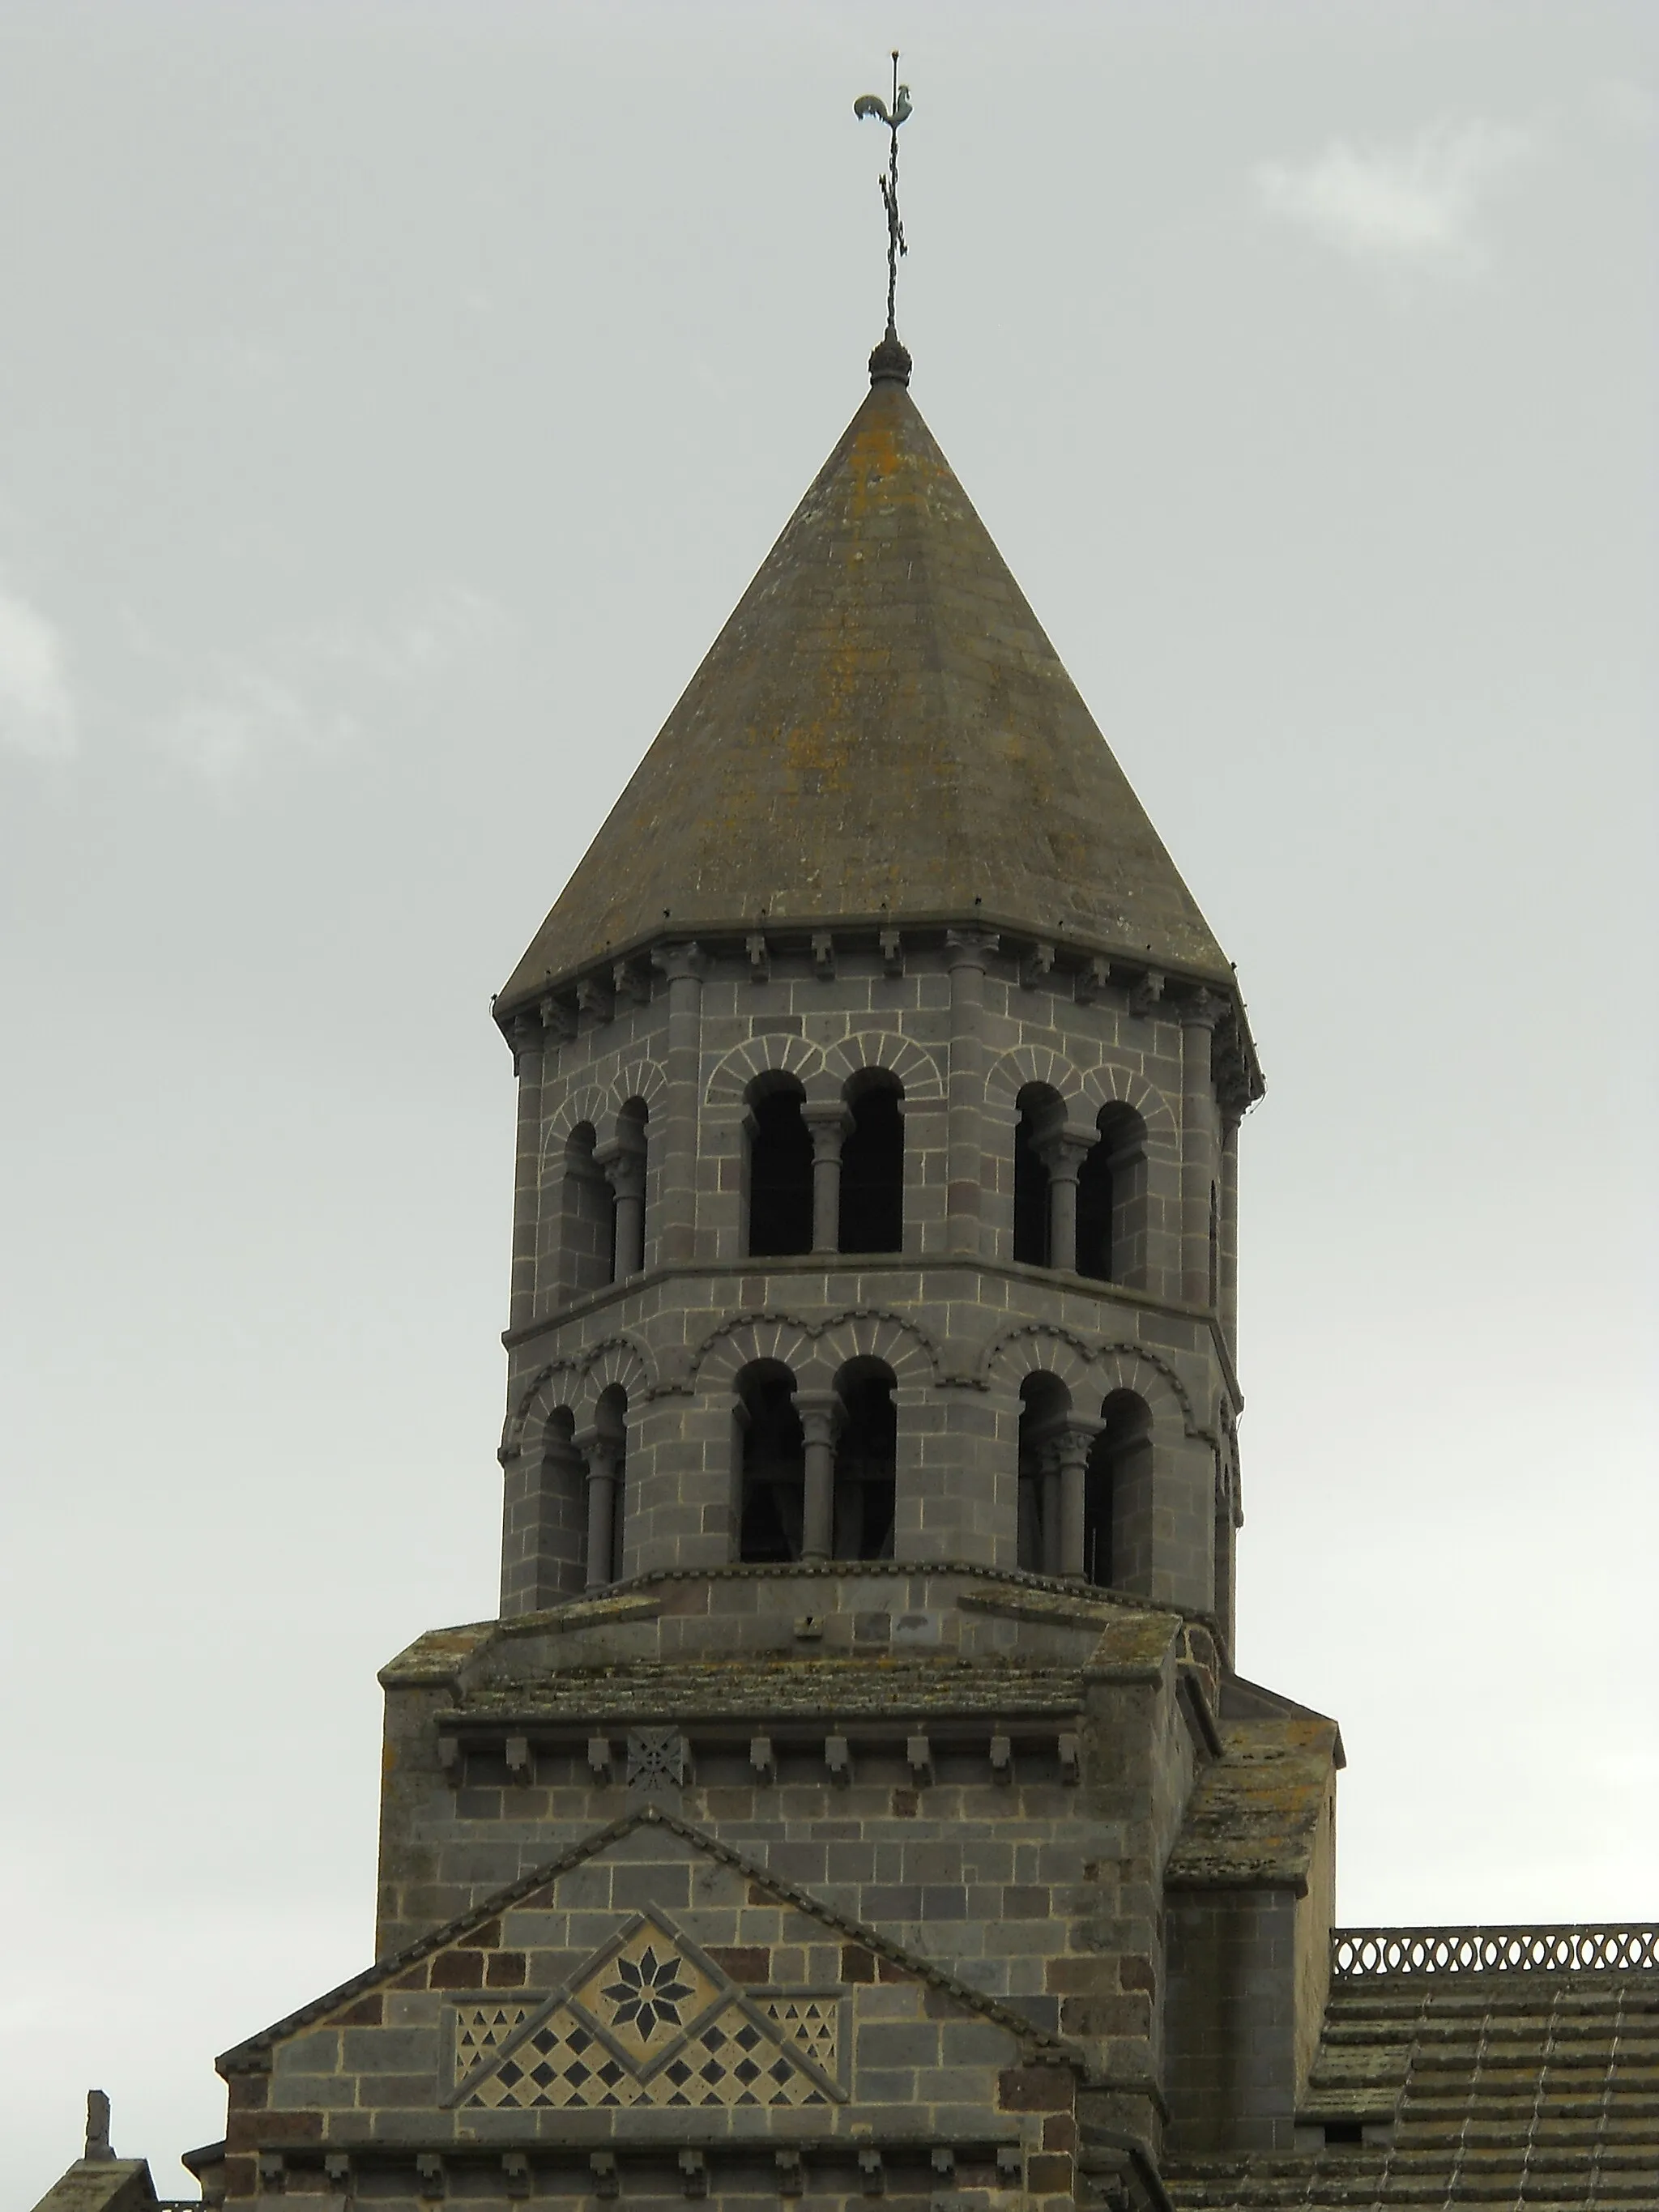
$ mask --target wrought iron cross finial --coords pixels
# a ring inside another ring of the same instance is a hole
[[[896,322],[896,291],[897,260],[908,252],[898,206],[897,134],[899,127],[912,112],[909,88],[898,81],[899,50],[892,50],[893,81],[891,107],[878,95],[866,94],[855,100],[853,112],[860,119],[871,116],[885,125],[890,130],[890,155],[887,174],[878,179],[887,219],[888,254],[887,325],[884,342],[898,346]]]

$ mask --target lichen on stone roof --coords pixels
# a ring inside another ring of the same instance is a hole
[[[1328,1720],[1308,1717],[1225,1722],[1220,1730],[1224,1755],[1200,1774],[1165,1872],[1166,1885],[1176,1887],[1282,1884],[1300,1890],[1305,1887],[1334,1769],[1335,1727]]]
[[[785,528],[499,997],[500,1015],[596,960],[663,936],[772,924],[983,916],[1111,948],[1157,966],[1231,983],[1231,967],[1120,767],[905,387],[887,380],[875,385]]]

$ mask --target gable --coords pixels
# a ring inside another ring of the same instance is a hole
[[[845,2055],[842,1985],[828,1978],[796,1986],[765,1979],[740,1983],[666,1911],[653,1907],[625,1917],[554,1994],[538,2005],[532,1999],[456,2005],[448,2043],[457,2080],[448,2101],[459,2108],[618,2110],[638,2106],[774,2109],[845,2101],[841,2069]],[[517,1915],[515,1933],[533,1942],[536,1914]],[[757,1967],[765,1946],[741,1946],[745,1969]]]

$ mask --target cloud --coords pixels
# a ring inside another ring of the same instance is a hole
[[[78,743],[77,715],[66,672],[61,637],[52,624],[22,599],[0,586],[0,744],[39,759],[60,760],[74,755]]]
[[[155,719],[153,735],[162,753],[224,791],[240,784],[261,766],[279,757],[325,759],[359,747],[389,713],[405,721],[441,686],[459,678],[474,684],[482,667],[499,661],[515,635],[512,621],[501,609],[477,592],[459,589],[441,593],[379,624],[336,622],[307,627],[275,641],[262,662],[222,657],[189,684],[181,701]],[[129,624],[146,657],[178,667],[173,656]]]
[[[1532,137],[1513,126],[1475,118],[1434,125],[1402,146],[1359,148],[1339,139],[1301,167],[1263,163],[1254,173],[1258,199],[1265,211],[1358,258],[1399,266],[1471,267],[1480,260],[1479,221],[1489,200],[1535,149]]]

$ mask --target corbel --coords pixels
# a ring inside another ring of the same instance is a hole
[[[828,931],[812,932],[811,938],[811,947],[814,973],[822,981],[834,980],[836,974],[836,957],[833,933]]]
[[[279,2151],[265,2151],[258,2154],[257,2169],[258,2187],[261,2193],[283,2193],[286,2188],[287,2172],[284,2154]]]
[[[775,1747],[769,1736],[761,1735],[750,1739],[749,1755],[750,1768],[758,1782],[771,1783],[776,1779],[777,1767]]]
[[[593,2193],[600,2198],[615,2198],[619,2193],[619,2176],[616,2154],[611,2151],[599,2150],[590,2153],[589,2166],[593,2179]]]
[[[885,2183],[882,2154],[878,2149],[866,2146],[859,2148],[857,2156],[863,2193],[866,2196],[882,2196],[884,2192]]]
[[[930,1784],[933,1778],[933,1763],[930,1741],[926,1733],[911,1735],[907,1738],[906,1756],[913,1780],[919,1784]]]
[[[451,1732],[439,1735],[437,1751],[439,1769],[445,1781],[453,1788],[459,1788],[465,1778],[465,1764],[463,1749],[459,1737]]]
[[[765,934],[755,932],[745,938],[745,946],[751,981],[758,983],[769,981],[770,975],[769,950]]]
[[[345,2152],[333,2151],[325,2154],[323,2171],[331,2195],[349,2199],[352,2193],[354,2175],[350,2154]]]
[[[705,2197],[708,2191],[708,2172],[706,2158],[702,2151],[695,2149],[681,2149],[678,2154],[678,2166],[681,2176],[683,2192],[688,2198]]]
[[[609,1737],[599,1736],[588,1739],[586,1748],[586,1759],[591,1775],[599,1783],[608,1784],[614,1778],[614,1766],[612,1746]]]
[[[612,1011],[612,1000],[611,992],[602,980],[596,975],[580,978],[574,987],[578,1016],[591,1015],[598,1022],[608,1021]]]
[[[1164,996],[1165,980],[1163,972],[1149,969],[1138,976],[1129,993],[1129,1010],[1136,1015],[1146,1017],[1152,1013]]]
[[[1016,2144],[1003,2144],[996,2147],[996,2167],[1000,2182],[1004,2187],[1023,2188],[1024,2185],[1024,2160],[1020,2147]]]
[[[614,1009],[618,1012],[647,1004],[650,994],[649,975],[633,961],[624,958],[614,962],[612,969],[613,998]]]
[[[954,2182],[955,2170],[955,2152],[952,2147],[946,2145],[933,2147],[930,2155],[930,2163],[933,2173],[943,2185],[949,2187]]]
[[[1037,988],[1047,982],[1054,969],[1055,948],[1053,943],[1036,939],[1021,963],[1019,975],[1021,985],[1027,988]]]
[[[442,2199],[447,2191],[443,2158],[440,2154],[430,2152],[416,2153],[415,2162],[417,2195],[424,2201]]]
[[[843,1735],[831,1735],[825,1739],[824,1757],[826,1767],[833,1781],[842,1786],[849,1784],[853,1778],[853,1762],[848,1739]]]
[[[774,2154],[780,2195],[785,2197],[800,2197],[805,2191],[805,2168],[801,2152],[793,2148],[780,2148]]]
[[[533,1784],[535,1778],[535,1762],[528,1738],[523,1735],[509,1735],[506,1741],[506,1762],[510,1780],[516,1785],[525,1786]]]
[[[1110,961],[1106,956],[1093,955],[1077,974],[1074,985],[1074,994],[1077,1003],[1084,1005],[1098,1004],[1107,997],[1110,986]]]
[[[556,1043],[568,1042],[575,1037],[577,1028],[576,1013],[572,1006],[550,994],[543,996],[538,1003],[538,1012],[544,1030]]]
[[[1012,1783],[1013,1777],[1013,1760],[1012,1738],[1007,1735],[995,1735],[990,1739],[989,1762],[993,1781],[1005,1786]]]
[[[507,2193],[512,2198],[527,2197],[531,2193],[532,2177],[527,2155],[522,2151],[508,2151],[502,2154],[501,2163]]]
[[[1077,1734],[1067,1732],[1060,1734],[1057,1740],[1057,1752],[1061,1781],[1067,1784],[1077,1784],[1080,1776],[1080,1740]]]
[[[884,928],[879,933],[879,948],[884,975],[890,977],[901,977],[904,972],[904,959],[900,933],[895,928]]]

